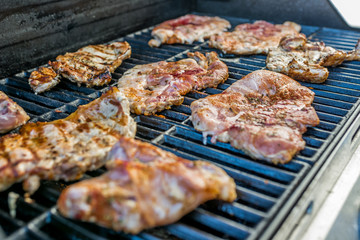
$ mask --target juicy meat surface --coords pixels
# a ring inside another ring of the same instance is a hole
[[[73,113],[66,118],[49,122],[28,123],[21,128],[19,134],[11,134],[3,136],[0,140],[0,191],[5,190],[13,184],[25,180],[24,187],[31,187],[26,191],[35,192],[39,179],[54,180],[58,180],[62,179],[67,181],[77,179],[81,177],[83,173],[89,170],[94,170],[102,166],[106,160],[106,155],[111,148],[113,144],[117,142],[122,135],[130,137],[134,137],[136,129],[136,124],[133,119],[129,116],[129,103],[125,96],[118,91],[117,88],[113,88],[99,98],[86,105],[80,107]],[[35,186],[34,190],[31,186]]]
[[[314,109],[311,104],[314,98],[314,93],[294,80],[282,74],[264,70],[259,70],[247,75],[233,84],[221,94],[212,95],[195,101],[191,104],[191,108],[192,112],[191,119],[196,130],[203,132],[204,136],[212,135],[212,142],[218,140],[224,142],[230,142],[232,146],[242,150],[253,158],[265,160],[275,163],[285,163],[291,160],[294,155],[305,147],[305,142],[302,138],[302,134],[306,131],[306,126],[315,126],[319,123],[319,119]]]
[[[196,41],[203,41],[208,38],[212,35],[225,31],[231,27],[230,23],[227,20],[217,17],[200,16],[189,14],[178,18],[166,21],[162,23],[156,27],[152,30],[152,35],[155,39],[150,40],[148,44],[152,47],[158,47],[162,44],[173,44],[177,43],[186,44],[190,44]]]
[[[57,85],[60,81],[60,76],[51,68],[53,67],[40,67],[39,69],[32,72],[29,78],[29,84],[35,93],[41,93],[50,89]]]
[[[215,87],[219,84],[224,82],[228,77],[228,69],[225,63],[220,60],[215,52],[206,53],[206,57],[198,52],[193,53],[188,53],[188,58],[175,62],[168,62],[162,61],[143,65],[139,65],[125,72],[119,80],[118,85],[120,91],[124,93],[130,102],[130,108],[133,113],[140,114],[150,115],[163,110],[168,109],[173,105],[179,105],[185,100],[183,96],[192,90],[198,90],[209,87]]]
[[[0,134],[5,133],[21,125],[22,125],[28,121],[30,117],[28,116],[22,107],[21,107],[6,95],[4,92],[0,91]]]
[[[108,172],[99,177],[73,184],[63,191],[58,201],[58,210],[67,217],[95,223],[119,231],[135,234],[145,229],[172,223],[178,220],[204,202],[213,199],[218,199],[230,202],[236,200],[235,182],[223,170],[205,161],[194,161],[186,160],[147,143],[124,137],[117,142],[109,153],[107,166]]]
[[[116,68],[120,66],[123,60],[130,58],[131,52],[131,47],[126,41],[124,42],[116,42],[109,44],[90,45],[79,49],[78,51],[57,56],[56,61],[49,62],[50,67],[42,67],[30,74],[29,83],[35,93],[38,93],[46,91],[53,87],[60,82],[59,78],[61,76],[79,85],[84,84],[88,87],[98,86],[102,86],[109,83],[112,78],[111,73],[113,73]]]
[[[291,34],[297,33],[301,30],[301,26],[293,22],[286,21],[282,24],[278,24],[274,25],[265,21],[257,21],[252,24],[247,23],[238,25],[233,32],[225,32],[218,34],[214,35],[210,38],[209,45],[211,47],[219,49],[225,53],[241,55],[260,54],[267,54],[270,49],[277,47],[281,38],[286,35]]]
[[[304,34],[299,34],[297,35],[289,35],[281,39],[278,47],[270,51],[266,60],[266,65],[269,70],[283,73],[297,80],[315,83],[322,83],[328,78],[329,72],[326,67],[334,67],[341,64],[344,61],[360,60],[359,45],[359,40],[354,50],[347,52],[341,51],[325,45],[323,42],[312,42],[307,40]]]

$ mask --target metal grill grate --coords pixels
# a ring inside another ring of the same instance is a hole
[[[222,59],[229,66],[230,78],[216,89],[212,88],[190,93],[186,96],[183,104],[164,111],[155,116],[135,116],[138,126],[137,138],[148,142],[188,159],[200,159],[209,161],[223,168],[236,181],[238,198],[234,203],[225,203],[218,201],[210,201],[202,205],[175,224],[146,231],[134,236],[116,232],[93,225],[63,218],[57,211],[55,205],[61,190],[72,183],[43,181],[41,187],[33,196],[34,203],[26,203],[20,184],[16,184],[7,191],[0,193],[0,224],[3,228],[6,239],[156,239],[168,238],[173,239],[254,239],[259,237],[266,228],[270,226],[275,230],[274,222],[281,222],[280,212],[285,202],[295,202],[299,196],[294,194],[296,187],[306,178],[309,171],[318,161],[326,161],[325,152],[331,151],[331,147],[341,138],[340,131],[344,129],[348,120],[358,108],[360,95],[360,62],[348,62],[337,68],[330,69],[329,79],[323,84],[301,83],[311,88],[316,93],[314,105],[321,121],[319,125],[309,129],[304,136],[306,148],[287,165],[273,165],[265,162],[252,160],[242,152],[225,143],[212,144],[209,137],[207,146],[202,144],[202,134],[195,131],[189,119],[191,101],[221,92],[246,74],[265,67],[265,56],[253,56],[237,57],[229,55],[223,55],[219,52]],[[11,77],[0,80],[0,89],[22,106],[31,117],[31,121],[49,121],[65,117],[76,110],[78,106],[86,103],[100,96],[109,87],[100,87],[92,89],[78,86],[65,80],[52,90],[39,95],[33,94],[27,82],[31,69]],[[148,47],[147,42],[150,38],[151,29],[146,29],[116,40],[126,40],[131,44],[133,53],[130,59],[126,60],[114,73],[111,85],[115,86],[117,81],[125,71],[137,65],[163,60],[175,61],[185,57],[188,51],[198,51],[205,52],[214,50],[207,47],[207,43],[197,43],[190,45],[166,45],[156,49]],[[302,32],[316,40],[322,40],[328,45],[348,51],[353,48],[360,34],[355,32],[304,26]],[[20,196],[17,201],[17,213],[15,218],[10,217],[7,201],[9,192],[17,192]],[[101,169],[85,174],[84,179],[102,174],[106,170]],[[251,20],[229,18],[233,26]]]

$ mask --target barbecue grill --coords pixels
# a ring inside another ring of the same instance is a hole
[[[118,80],[125,71],[139,64],[144,64],[162,60],[175,61],[186,57],[187,52],[199,51],[203,53],[209,51],[217,51],[229,68],[229,79],[218,87],[192,92],[186,95],[183,104],[161,112],[154,116],[134,116],[138,125],[136,138],[148,142],[182,157],[192,160],[198,159],[208,161],[222,168],[236,181],[238,198],[233,204],[216,201],[206,202],[176,223],[166,226],[144,231],[138,235],[130,235],[103,228],[92,224],[66,219],[59,214],[56,208],[56,201],[62,190],[72,182],[62,182],[42,181],[40,189],[31,197],[32,201],[26,198],[20,184],[16,184],[6,191],[0,194],[0,224],[4,233],[0,233],[0,238],[11,239],[162,239],[268,239],[274,237],[287,237],[295,227],[304,213],[311,212],[327,195],[321,190],[333,185],[359,143],[358,131],[360,124],[360,62],[347,62],[336,68],[331,68],[328,80],[322,84],[300,83],[315,91],[314,107],[320,119],[320,125],[309,129],[304,135],[307,147],[289,163],[284,165],[277,165],[249,158],[243,151],[233,148],[227,143],[211,143],[210,136],[207,140],[207,145],[203,145],[203,135],[194,129],[189,118],[191,111],[189,106],[193,100],[219,93],[250,72],[265,68],[265,56],[259,55],[238,57],[224,54],[214,49],[209,48],[207,42],[187,45],[164,45],[159,48],[151,48],[146,44],[151,38],[152,26],[132,33],[115,37],[110,34],[111,41],[128,41],[132,48],[131,58],[125,61],[115,72],[110,86],[116,86]],[[107,90],[108,86],[91,88],[79,87],[75,84],[65,80],[50,91],[37,95],[33,93],[28,84],[28,77],[33,69],[29,69],[0,80],[0,89],[26,110],[32,121],[50,121],[66,117],[80,106],[94,100]],[[315,26],[302,25],[302,32],[315,41],[324,41],[327,45],[346,51],[352,50],[360,36],[358,31]],[[16,200],[16,216],[11,217],[8,202],[9,192],[20,194]],[[230,21],[233,27],[241,23],[252,22],[252,19],[226,16],[220,16]],[[101,175],[105,169],[86,173],[83,179]],[[17,68],[10,66],[5,67],[8,73]],[[313,198],[308,195],[316,191],[318,195]],[[167,14],[154,20],[158,19],[169,18]],[[66,50],[74,50],[75,43]],[[46,63],[46,60],[40,60],[38,65]],[[144,25],[128,29],[129,32]],[[197,5],[186,2],[189,6]],[[180,15],[187,12],[176,13]]]

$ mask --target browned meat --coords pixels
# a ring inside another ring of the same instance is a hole
[[[274,25],[265,21],[257,21],[252,24],[241,24],[237,26],[233,32],[225,32],[215,35],[211,37],[209,42],[209,46],[219,49],[226,53],[242,55],[259,54],[267,54],[270,49],[277,47],[281,38],[289,34],[297,33],[301,30],[301,26],[295,23],[287,21],[282,24],[278,24]]]
[[[265,160],[275,163],[285,163],[291,160],[294,155],[305,147],[305,143],[301,136],[306,130],[306,126],[314,126],[319,124],[319,119],[314,109],[311,105],[314,97],[314,93],[294,80],[282,74],[264,70],[259,70],[247,75],[235,83],[222,93],[214,95],[195,101],[191,104],[192,113],[191,117],[194,127],[199,131],[203,132],[205,137],[209,134],[213,136],[212,142],[217,141],[230,142],[233,147],[241,149],[253,158]]]
[[[5,133],[27,122],[30,118],[23,109],[22,107],[21,107],[11,99],[4,93],[0,90],[0,134]]]
[[[31,87],[36,94],[39,93],[46,91],[57,85],[60,81],[60,76],[50,67],[40,67],[39,69],[32,72],[29,78],[29,83]]]
[[[323,83],[327,78],[329,73],[327,67],[331,66],[333,67],[339,65],[344,61],[360,60],[359,45],[359,40],[354,50],[349,52],[346,52],[327,46],[322,42],[311,42],[306,39],[305,35],[301,34],[299,35],[289,35],[281,39],[278,48],[271,50],[268,55],[266,62],[266,66],[270,70],[283,73],[297,80],[315,83]]]
[[[155,39],[150,40],[148,44],[152,47],[158,47],[162,44],[173,44],[177,43],[186,44],[190,44],[196,41],[203,41],[211,36],[211,35],[225,31],[232,26],[230,24],[227,20],[217,17],[198,16],[196,15],[189,14],[179,18],[166,21],[162,23],[153,29],[152,35]]]
[[[111,75],[115,70],[115,69],[121,65],[122,61],[130,57],[131,53],[131,46],[126,42],[116,42],[106,45],[90,45],[82,48],[75,52],[58,56],[55,61],[49,63],[50,67],[43,67],[38,70],[33,72],[30,77],[29,80],[30,85],[36,93],[43,92],[48,90],[56,85],[59,81],[59,75],[73,82],[78,83],[78,85],[84,84],[88,87],[98,86],[102,86],[109,83],[112,79]]]
[[[119,92],[117,88],[113,88],[99,98],[88,104],[83,106],[66,118],[50,122],[46,122],[28,123],[21,128],[19,134],[10,134],[0,138],[0,191],[4,190],[12,185],[13,183],[25,180],[24,187],[28,187],[27,191],[32,192],[36,190],[37,183],[38,179],[57,180],[62,179],[67,181],[80,178],[85,171],[97,169],[106,162],[105,156],[111,148],[119,139],[122,135],[130,137],[134,137],[136,129],[136,125],[133,119],[129,115],[129,104],[124,95]]]
[[[63,191],[58,201],[58,207],[61,213],[67,217],[95,223],[119,231],[135,234],[145,229],[173,223],[194,209],[200,204],[211,199],[219,199],[230,202],[236,200],[235,182],[221,169],[209,163],[202,161],[191,161],[183,159],[150,144],[124,137],[119,142],[115,144],[109,155],[107,164],[108,172],[99,177],[83,181],[70,186]]]
[[[144,65],[139,65],[125,72],[118,84],[119,89],[127,96],[130,102],[130,108],[133,113],[149,115],[161,110],[168,109],[173,105],[180,105],[184,100],[183,96],[192,90],[198,90],[209,87],[215,87],[219,84],[224,82],[228,77],[228,69],[225,63],[220,60],[215,52],[207,53],[206,56],[198,52],[193,53],[188,53],[189,58],[174,62],[167,62],[163,61]]]

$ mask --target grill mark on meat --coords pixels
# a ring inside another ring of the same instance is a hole
[[[189,161],[147,143],[123,137],[113,147],[108,156],[107,168],[108,172],[99,177],[77,183],[64,190],[58,200],[57,205],[61,214],[67,217],[95,223],[115,230],[136,234],[145,229],[173,223],[205,201],[216,199],[229,202],[236,200],[236,190],[234,181],[221,169],[205,161]]]
[[[94,45],[96,46],[92,46],[93,49],[95,49],[95,52],[90,52],[97,56],[103,58],[105,60],[115,60],[114,56],[114,52],[116,51],[112,50],[113,51]],[[82,51],[84,51],[83,49]]]
[[[253,158],[270,161],[274,163],[285,163],[291,160],[294,155],[305,147],[305,142],[301,136],[306,130],[306,126],[314,126],[319,124],[319,119],[314,109],[311,105],[315,94],[292,79],[284,75],[264,70],[259,70],[249,74],[232,85],[222,93],[214,95],[192,102],[190,107],[192,111],[191,119],[196,130],[212,135],[213,144],[217,139],[223,142],[230,142],[231,145],[242,150]]]
[[[347,61],[360,60],[359,40],[356,45],[354,50],[347,52],[341,51],[325,45],[323,42],[311,42],[307,40],[305,35],[301,34],[296,35],[289,35],[282,38],[277,48],[270,51],[266,60],[266,67],[270,70],[283,73],[297,80],[315,83],[320,83],[325,82],[329,74],[327,67],[331,66],[332,67],[342,64],[343,61]]]
[[[52,62],[51,65],[56,71],[60,71],[63,76],[70,79],[70,75],[72,81],[78,83],[78,85],[85,83],[87,87],[96,86],[100,86],[109,83],[111,80],[111,76],[109,68],[105,67],[102,69],[98,69],[94,66],[89,65],[89,63],[84,62],[80,59],[68,57],[60,60],[63,60],[64,62]],[[65,60],[67,62],[64,65]]]
[[[104,63],[98,64],[100,63],[96,61],[96,58],[98,58],[98,56],[95,57],[91,55],[85,54],[79,54],[75,55],[74,53],[74,58],[76,63],[77,62],[80,64],[82,64],[89,67],[90,69],[95,70],[102,70],[107,69],[109,64],[102,64]]]
[[[224,82],[228,77],[228,69],[225,63],[220,60],[215,52],[207,53],[206,56],[198,52],[193,53],[188,53],[189,58],[174,62],[164,62],[164,61],[143,65],[139,65],[125,72],[118,83],[119,90],[123,92],[128,98],[130,102],[131,112],[138,114],[150,115],[163,110],[168,109],[173,105],[180,105],[183,101],[183,96],[192,90],[198,90],[209,87],[215,87],[219,84]]]
[[[84,57],[87,56],[89,56],[89,60],[86,62],[84,63],[93,64],[94,66],[103,67],[102,69],[107,68],[105,67],[110,68],[112,67],[112,63],[111,60],[108,59],[98,55],[92,55],[88,53],[85,52]],[[101,69],[100,67],[99,71]]]
[[[69,54],[67,57],[63,56],[58,58],[57,60],[62,61],[69,61],[69,65],[72,65],[72,70],[73,70],[77,69],[77,65],[75,64],[78,64],[85,67],[86,68],[78,68],[78,70],[80,70],[84,72],[79,74],[96,74],[96,71],[106,70],[107,68],[106,66],[98,65],[91,60],[90,59],[86,59],[86,57],[81,54]]]

